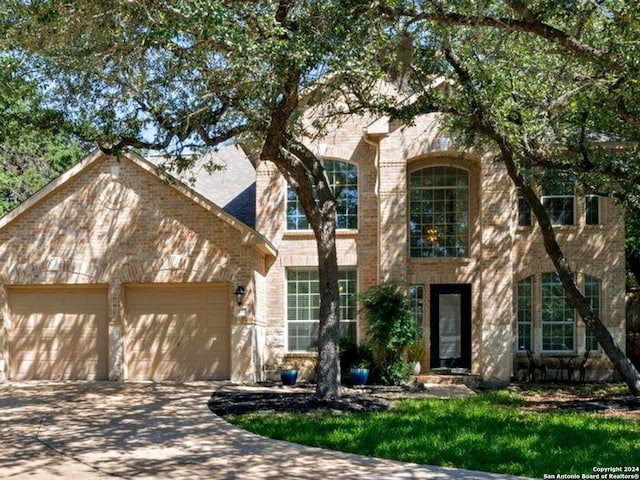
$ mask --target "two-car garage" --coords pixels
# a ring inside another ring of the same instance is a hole
[[[230,333],[229,284],[158,284],[126,285],[122,287],[122,341],[125,378],[131,380],[181,380],[230,378]],[[7,287],[9,313],[7,375],[9,379],[108,379],[109,355],[117,354],[109,349],[108,286],[51,285],[47,286],[21,286]]]

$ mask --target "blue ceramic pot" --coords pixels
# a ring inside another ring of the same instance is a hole
[[[354,385],[362,385],[366,384],[369,374],[369,370],[365,368],[352,368],[350,371],[351,380]]]
[[[280,377],[283,385],[287,386],[291,386],[295,385],[297,380],[298,370],[290,369],[288,370],[282,370],[280,374]]]

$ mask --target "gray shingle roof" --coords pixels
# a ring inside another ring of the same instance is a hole
[[[147,159],[156,165],[166,165],[169,173],[190,187],[198,193],[214,203],[250,227],[255,229],[256,173],[252,163],[240,147],[235,145],[222,147],[217,151],[208,153],[199,158],[192,168],[180,173],[167,166],[165,157],[151,156]],[[212,169],[210,165],[215,165],[222,168]]]

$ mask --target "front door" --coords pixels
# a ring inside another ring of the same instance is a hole
[[[430,320],[430,332],[431,368],[471,368],[471,284],[432,284],[430,290],[431,303]]]

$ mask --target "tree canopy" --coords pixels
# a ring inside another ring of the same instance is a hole
[[[66,131],[60,117],[59,113],[44,106],[42,97],[38,91],[37,86],[16,74],[15,62],[8,58],[0,56],[0,217],[19,204],[82,157],[84,149],[71,132]]]

